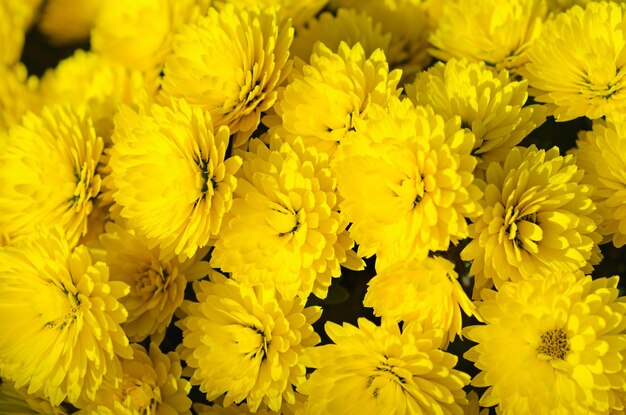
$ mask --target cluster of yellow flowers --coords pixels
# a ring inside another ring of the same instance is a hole
[[[591,275],[602,260],[600,245],[626,246],[626,2],[581,0],[1,0],[0,9],[0,413],[63,415],[287,414],[291,415],[414,414],[547,414],[617,414],[626,412],[626,297],[620,296],[619,276]],[[325,298],[350,275],[367,267],[371,277],[360,299],[365,311],[360,317],[332,323],[324,314]],[[28,30],[38,30],[54,46],[89,41],[89,50],[78,50],[38,77],[20,59]],[[558,123],[584,117],[589,121],[574,148],[542,146],[531,134],[547,120]]]

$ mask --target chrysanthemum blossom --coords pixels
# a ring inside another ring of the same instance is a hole
[[[486,171],[486,182],[482,184],[485,196],[485,213],[470,226],[470,236],[472,240],[462,252],[461,257],[465,260],[472,260],[471,273],[475,275],[474,298],[482,287],[494,285],[498,288],[507,280],[518,281],[536,274],[549,274],[559,269],[574,271],[580,269],[590,270],[592,265],[599,262],[600,256],[597,244],[601,239],[596,230],[596,208],[591,198],[593,187],[582,182],[583,171],[577,168],[574,157],[570,155],[564,157],[560,155],[557,146],[547,151],[537,149],[534,145],[527,148],[515,147],[502,163],[491,162]]]
[[[316,369],[298,390],[308,396],[306,413],[312,415],[393,414],[402,415],[427,413],[432,414],[462,414],[461,405],[467,404],[466,395],[462,388],[469,383],[469,375],[454,369],[458,357],[438,349],[443,333],[439,331],[423,331],[418,325],[406,326],[401,331],[397,324],[383,321],[381,327],[363,318],[359,318],[357,327],[347,323],[340,326],[331,322],[326,322],[325,329],[333,343],[308,349],[302,359],[307,366]]]
[[[517,282],[506,282],[500,286],[498,291],[484,290],[478,308],[487,325],[469,326],[463,334],[477,344],[464,355],[481,371],[472,381],[473,386],[488,387],[480,401],[481,406],[497,406],[500,414],[596,414],[621,413],[625,410],[623,397],[626,380],[626,367],[623,362],[626,357],[626,297],[618,297],[618,277],[592,279],[581,274],[557,271],[550,275]]]
[[[122,326],[130,341],[141,341],[150,335],[153,343],[160,343],[176,309],[182,304],[187,283],[206,276],[210,269],[207,262],[201,261],[202,256],[206,253],[206,249],[199,250],[193,258],[180,262],[176,256],[163,256],[158,247],[149,248],[147,239],[117,223],[109,222],[106,226],[106,232],[99,236],[99,244],[94,246],[93,255],[106,262],[110,270],[110,280],[121,281],[130,286],[130,293],[120,300],[128,312],[128,319]]]
[[[235,146],[242,146],[259,124],[261,112],[268,110],[276,100],[276,89],[285,79],[291,68],[291,63],[288,59],[290,46],[293,39],[293,30],[289,21],[279,22],[275,9],[244,9],[230,4],[219,10],[211,8],[206,16],[200,18],[193,24],[185,25],[174,37],[172,53],[166,58],[162,83],[161,98],[166,100],[171,97],[183,98],[193,106],[198,106],[208,111],[217,126],[228,125],[232,134],[239,133]]]
[[[337,51],[342,40],[351,47],[358,43],[362,46],[366,56],[370,56],[377,48],[387,52],[391,43],[391,33],[384,33],[380,23],[374,21],[372,17],[363,10],[349,9],[339,9],[336,14],[325,12],[321,14],[315,19],[310,20],[304,27],[298,29],[295,35],[291,49],[291,53],[305,62],[309,62],[316,42],[320,41],[332,51]]]
[[[146,70],[160,66],[169,50],[173,28],[171,0],[135,0],[131,1],[121,0],[104,0],[100,6],[91,33],[91,45],[93,51],[130,68],[141,70]]]
[[[264,403],[271,411],[280,411],[284,403],[295,404],[294,388],[305,380],[305,366],[299,361],[303,351],[317,344],[321,340],[310,325],[321,316],[321,309],[317,307],[304,308],[305,299],[297,297],[286,298],[270,288],[257,287],[253,288],[242,285],[217,273],[212,273],[212,281],[198,281],[194,286],[198,302],[185,301],[182,309],[188,314],[179,324],[183,331],[182,355],[189,367],[195,369],[190,383],[200,385],[200,390],[205,392],[208,400],[214,400],[224,394],[224,407],[244,401],[253,413]]]
[[[505,69],[515,72],[526,62],[525,51],[541,32],[542,23],[547,14],[546,0],[482,0],[479,5],[473,0],[448,1],[435,31],[429,37],[432,46],[431,54],[440,60],[447,61],[453,58],[464,58],[470,61],[482,61],[499,71]]]
[[[429,44],[428,39],[433,26],[428,11],[428,0],[340,0],[332,2],[335,7],[353,8],[364,12],[373,18],[375,23],[380,23],[384,32],[392,35],[391,42],[385,52],[391,69],[401,69],[404,80],[411,79],[418,72],[428,65],[432,59],[428,50]]]
[[[39,112],[41,101],[38,90],[39,82],[36,76],[28,76],[26,67],[20,63],[10,66],[0,65],[0,101],[0,131],[7,132],[8,128],[12,125],[20,123],[24,114],[29,111]]]
[[[440,62],[425,71],[418,74],[414,83],[405,86],[406,95],[415,103],[421,105],[429,105],[446,120],[460,115],[463,127],[469,128],[476,138],[473,151],[483,162],[492,161],[504,158],[510,149],[518,144],[532,131],[545,121],[546,111],[544,105],[525,105],[528,97],[526,80],[518,81],[511,80],[506,70],[495,73],[482,62],[468,62],[464,60],[451,59],[445,64]]]
[[[613,244],[619,248],[626,244],[626,123],[622,121],[606,123],[602,121],[595,121],[592,131],[580,131],[577,147],[574,151],[577,165],[584,170],[585,175],[582,181],[596,187],[591,197],[598,208],[598,212],[601,219],[599,231],[604,238],[605,242],[612,240]]]
[[[129,288],[125,283],[109,281],[107,265],[101,262],[93,263],[86,247],[81,244],[72,251],[60,228],[56,227],[18,245],[0,248],[0,290],[3,294],[0,299],[0,332],[7,334],[0,337],[0,376],[14,382],[17,389],[27,385],[29,393],[40,393],[56,406],[66,399],[72,403],[90,401],[105,379],[116,384],[121,373],[120,358],[132,358],[132,350],[120,325],[128,315],[118,299],[128,293]]]
[[[237,182],[234,175],[241,165],[241,159],[235,156],[225,159],[229,138],[229,127],[223,126],[215,129],[210,114],[198,108],[190,108],[183,100],[171,101],[171,108],[154,104],[148,110],[137,112],[127,107],[121,108],[115,119],[115,128],[110,163],[114,199],[121,207],[121,215],[131,228],[148,239],[150,248],[159,245],[163,256],[172,253],[181,256],[181,260],[193,257],[198,249],[208,245],[211,238],[218,235],[224,213],[229,210],[232,202],[232,194]]]
[[[356,123],[356,132],[341,144],[334,160],[339,193],[343,199],[340,204],[341,210],[351,224],[350,233],[358,245],[359,256],[369,257],[376,254],[378,271],[388,264],[413,258],[425,258],[429,251],[447,250],[450,244],[468,236],[467,218],[479,216],[482,211],[480,201],[482,194],[474,182],[473,171],[477,160],[471,154],[475,138],[472,134],[460,128],[460,117],[446,121],[427,107],[415,106],[408,100],[392,99],[387,109],[378,107],[369,112],[369,120]]]
[[[76,415],[88,415],[105,413],[129,415],[150,414],[158,415],[163,414],[191,415],[191,401],[187,396],[191,388],[189,382],[181,377],[182,369],[179,356],[176,352],[162,353],[156,344],[151,343],[148,352],[142,345],[132,343],[133,359],[122,359],[122,378],[118,386],[106,383],[100,388],[94,400]]]
[[[63,226],[71,246],[76,245],[80,236],[86,233],[88,216],[93,206],[93,200],[100,192],[101,178],[97,170],[103,150],[103,140],[96,135],[90,118],[86,116],[83,108],[74,108],[67,106],[45,107],[40,116],[33,113],[26,114],[21,124],[12,126],[0,156],[0,233],[4,235],[4,239],[13,242],[32,234],[37,226],[48,228],[57,225]]]
[[[454,270],[454,264],[443,258],[436,256],[423,259],[397,263],[386,268],[370,280],[363,304],[367,307],[373,307],[375,315],[390,321],[410,323],[419,323],[422,327],[440,330],[447,335],[444,339],[445,343],[453,341],[456,336],[461,334],[462,322],[461,308],[468,316],[476,315],[476,309],[463,290],[457,279],[458,275]]]
[[[294,71],[288,84],[279,90],[278,99],[273,108],[274,114],[269,115],[262,120],[270,128],[270,132],[275,132],[288,141],[301,137],[307,146],[314,146],[321,152],[325,152],[332,156],[335,150],[344,137],[354,130],[355,120],[367,118],[369,111],[373,104],[386,106],[391,96],[399,96],[401,89],[396,89],[401,75],[400,71],[390,71],[383,50],[376,50],[368,57],[359,43],[351,47],[345,42],[341,42],[336,52],[319,42],[314,47],[310,63]]]
[[[56,68],[48,70],[41,79],[40,90],[42,100],[45,105],[53,105],[66,103],[75,107],[82,105],[86,105],[86,111],[92,119],[97,133],[109,145],[113,126],[113,118],[117,110],[118,104],[131,104],[131,74],[125,67],[110,61],[97,54],[79,49],[71,56],[61,61]]]
[[[249,9],[259,8],[262,9],[276,8],[279,21],[291,20],[294,26],[299,28],[311,21],[320,10],[324,7],[328,0],[213,0],[212,5],[217,8],[220,8],[227,4],[232,4]]]
[[[546,22],[540,36],[527,51],[528,62],[522,74],[529,80],[531,94],[537,102],[546,103],[550,114],[560,122],[583,116],[594,119],[623,111],[626,107],[626,31],[625,6],[612,2],[592,2],[584,9],[577,5]]]
[[[301,139],[297,139],[291,144],[283,143],[278,136],[272,136],[269,148],[257,139],[250,141],[250,152],[243,154],[244,164],[238,176],[238,183],[232,208],[225,218],[224,223],[211,258],[211,265],[233,274],[232,278],[246,285],[261,285],[274,288],[287,297],[299,295],[306,299],[311,292],[321,298],[325,298],[332,278],[341,276],[341,265],[354,269],[361,269],[364,265],[351,249],[354,244],[346,229],[348,222],[341,216],[336,191],[336,181],[331,172],[328,156],[312,147],[306,148]]]

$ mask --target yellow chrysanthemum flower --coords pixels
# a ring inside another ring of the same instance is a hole
[[[594,119],[622,111],[626,108],[626,29],[624,16],[626,6],[611,2],[592,2],[584,9],[577,5],[546,22],[540,36],[527,51],[528,62],[523,73],[530,83],[530,93],[535,96],[535,101],[547,103],[549,112],[559,121],[565,121],[578,117],[585,116]]]
[[[228,125],[232,133],[239,133],[234,145],[242,146],[259,124],[261,112],[268,110],[276,99],[276,88],[283,82],[290,70],[289,50],[293,37],[293,29],[288,21],[279,24],[275,9],[260,10],[255,8],[248,10],[228,5],[219,10],[211,8],[206,16],[199,19],[195,24],[183,26],[174,38],[173,51],[166,59],[161,94],[161,98],[177,97],[183,98],[192,105],[200,107],[210,112],[216,126]]]
[[[626,357],[626,297],[618,297],[618,277],[592,279],[579,274],[557,271],[553,274],[516,282],[505,282],[498,291],[484,290],[478,307],[487,325],[469,327],[464,334],[478,344],[464,355],[482,371],[471,381],[474,386],[488,387],[480,401],[481,406],[499,405],[498,413],[505,414],[608,414],[611,409],[622,414],[625,408],[623,400],[626,368],[623,363]]]
[[[364,306],[374,308],[374,314],[390,321],[421,324],[424,328],[433,328],[446,334],[445,343],[454,340],[455,336],[461,334],[462,322],[461,308],[469,316],[476,315],[476,309],[457,280],[458,275],[454,270],[454,264],[441,257],[437,256],[418,261],[400,262],[386,268],[369,281],[367,292],[363,301]]]
[[[373,18],[375,22],[381,24],[384,32],[392,34],[391,44],[385,51],[391,69],[402,69],[404,79],[411,79],[418,72],[428,65],[431,61],[428,49],[428,40],[432,27],[429,17],[427,0],[340,0],[333,2],[335,6],[351,8],[365,12]]]
[[[49,401],[33,394],[28,394],[27,387],[16,389],[13,383],[3,378],[0,382],[0,407],[2,415],[68,415],[68,411],[62,406],[52,406]]]
[[[148,239],[150,247],[159,246],[164,256],[174,253],[182,258],[192,258],[198,249],[208,245],[210,239],[218,235],[224,213],[229,210],[232,202],[232,194],[237,182],[234,175],[241,165],[240,157],[225,157],[229,139],[229,130],[225,125],[214,130],[210,114],[198,108],[191,108],[183,101],[172,101],[170,108],[154,104],[147,112],[136,112],[126,107],[121,108],[116,118],[110,164],[114,199],[121,207],[121,216],[127,220],[129,227]]]
[[[470,155],[474,142],[473,135],[460,128],[460,119],[456,117],[446,122],[428,107],[415,106],[407,99],[400,101],[394,98],[387,109],[376,107],[369,112],[369,120],[356,123],[356,133],[341,144],[334,160],[339,192],[343,199],[340,206],[347,220],[351,222],[350,233],[359,246],[358,255],[368,257],[377,254],[377,266],[380,271],[385,265],[412,258],[425,258],[429,251],[448,250],[449,244],[469,236],[466,218],[479,216],[482,210],[479,201],[482,195],[474,181],[473,172],[477,159]]]
[[[270,127],[270,132],[275,132],[288,141],[301,137],[308,146],[314,146],[320,151],[332,155],[340,142],[354,127],[356,120],[367,118],[369,110],[374,103],[385,107],[391,96],[399,96],[401,91],[397,86],[401,75],[400,71],[389,72],[385,54],[380,50],[374,51],[371,56],[367,57],[362,46],[358,43],[352,47],[342,41],[336,53],[321,43],[317,43],[314,48],[310,63],[294,71],[287,86],[279,89],[277,101],[273,108],[276,113],[263,118],[263,123]]]
[[[55,44],[65,44],[75,42],[83,41],[89,38],[91,30],[103,0],[47,0],[44,6],[41,19],[39,22],[39,29],[44,34]]]
[[[224,407],[245,400],[250,411],[255,412],[263,402],[273,411],[280,411],[283,403],[295,403],[294,389],[305,380],[305,367],[299,360],[304,350],[317,344],[320,339],[311,326],[320,316],[322,310],[318,307],[304,308],[305,300],[299,297],[291,298],[283,297],[273,289],[246,287],[215,272],[211,281],[200,281],[194,284],[198,303],[185,301],[182,309],[189,315],[178,323],[183,329],[183,357],[191,368],[195,369],[191,379],[191,384],[198,384],[209,400],[214,400],[225,393]]]
[[[475,0],[460,0],[450,2],[440,19],[437,27],[430,37],[430,42],[435,48],[430,51],[433,56],[444,61],[454,58],[464,58],[470,61],[482,61],[498,70],[507,69],[515,73],[526,61],[525,52],[527,48],[537,37],[541,30],[542,22],[546,17],[547,11],[545,0],[484,0],[477,4]]]
[[[17,389],[27,385],[29,393],[41,393],[56,407],[65,399],[72,403],[92,400],[104,380],[117,383],[121,368],[119,358],[132,358],[132,350],[120,325],[128,315],[118,299],[128,293],[128,286],[121,282],[108,281],[108,267],[102,262],[93,263],[86,247],[82,245],[72,250],[59,227],[16,246],[0,248],[0,316],[0,332],[7,334],[0,337],[0,375],[14,382]]]
[[[496,161],[505,157],[511,149],[518,144],[532,131],[545,121],[546,111],[543,105],[525,105],[528,97],[526,80],[518,81],[511,80],[506,69],[494,74],[483,61],[474,63],[463,60],[451,59],[445,64],[440,62],[418,75],[414,83],[405,86],[406,94],[415,103],[421,105],[429,105],[446,120],[460,115],[462,121],[461,125],[471,130],[476,138],[473,151],[483,162]]]
[[[76,245],[79,237],[87,232],[87,218],[93,207],[93,199],[100,192],[101,178],[96,170],[103,151],[102,139],[97,137],[91,122],[82,109],[76,109],[66,106],[44,107],[41,117],[29,112],[24,118],[22,124],[13,126],[0,154],[0,233],[4,235],[4,239],[12,242],[32,234],[37,226],[50,227],[57,225],[63,226],[71,246]]]
[[[325,331],[334,343],[308,349],[302,359],[307,366],[316,369],[298,390],[308,396],[306,413],[310,415],[348,415],[359,414],[364,415],[393,414],[402,415],[427,413],[440,414],[462,414],[461,405],[467,404],[466,395],[462,388],[469,383],[470,376],[453,368],[457,361],[457,357],[438,349],[443,333],[434,331],[424,331],[417,325],[407,326],[401,331],[397,324],[383,321],[382,326],[377,326],[363,318],[359,318],[358,327],[345,323],[341,326],[331,322],[326,322]]]
[[[475,276],[474,297],[479,293],[481,288],[495,284],[497,289],[507,280],[518,281],[536,274],[547,275],[559,269],[574,271],[580,269],[590,270],[590,265],[599,262],[600,256],[597,244],[601,238],[596,230],[595,206],[591,200],[592,186],[582,183],[583,171],[577,168],[573,156],[560,156],[557,146],[549,150],[538,150],[534,145],[528,148],[517,147],[512,150],[503,163],[491,163],[486,170],[486,183],[482,183],[485,196],[485,213],[470,226],[471,241],[460,255],[465,260],[473,260],[471,271]]]
[[[291,53],[305,62],[309,62],[316,42],[320,41],[332,51],[336,51],[342,41],[352,48],[356,43],[360,43],[364,50],[365,56],[369,56],[377,49],[382,49],[387,55],[391,42],[391,33],[383,33],[381,22],[374,22],[373,18],[365,12],[352,9],[339,9],[336,14],[325,12],[308,22],[305,26],[297,29],[291,49]]]
[[[297,295],[306,298],[311,292],[321,298],[325,298],[332,279],[341,275],[340,265],[353,269],[359,269],[364,266],[351,249],[354,243],[346,230],[348,223],[340,214],[336,192],[336,181],[331,172],[328,156],[304,145],[299,138],[291,144],[284,143],[275,135],[271,140],[269,148],[257,139],[250,141],[250,153],[243,154],[244,163],[239,175],[232,208],[225,218],[223,227],[212,254],[211,265],[232,274],[232,278],[246,285],[262,285],[268,288],[274,287],[287,298]]]
[[[100,388],[94,400],[84,409],[78,411],[77,415],[87,415],[111,412],[116,415],[159,415],[164,414],[191,415],[191,401],[187,396],[191,388],[189,382],[181,377],[182,371],[179,355],[174,352],[163,354],[155,344],[151,342],[148,353],[142,345],[132,343],[133,355],[132,360],[122,360],[122,379],[117,387],[107,382]]]
[[[328,0],[213,0],[213,6],[220,8],[229,3],[248,9],[252,9],[256,8],[265,9],[276,8],[280,20],[285,21],[291,19],[294,26],[300,27],[306,24],[324,7]]]
[[[582,181],[595,187],[595,191],[591,194],[591,198],[597,206],[599,215],[602,219],[599,227],[599,231],[606,241],[612,240],[613,244],[618,248],[626,244],[626,124],[622,121],[607,124],[597,120],[593,126],[593,131],[581,131],[577,143],[577,148],[574,152],[577,165],[584,170],[585,175]]]
[[[99,55],[78,49],[72,56],[61,61],[56,68],[48,70],[42,78],[40,84],[40,90],[44,105],[52,105],[66,103],[74,107],[84,105],[94,124],[96,131],[108,144],[113,127],[113,118],[117,110],[117,106],[122,103],[131,104],[131,73],[124,67],[108,60]]]
[[[93,256],[108,264],[111,281],[121,281],[130,286],[130,293],[120,300],[128,312],[128,319],[122,326],[130,341],[141,341],[148,336],[152,336],[152,343],[160,343],[164,336],[166,328],[170,323],[175,311],[182,303],[187,282],[196,280],[207,275],[210,269],[207,262],[201,261],[202,256],[206,253],[206,249],[198,251],[194,258],[181,262],[177,257],[163,256],[158,247],[149,248],[148,240],[119,224],[110,222],[106,226],[106,232],[99,237],[100,241],[93,249]]]
[[[40,99],[38,95],[38,89],[39,82],[37,78],[33,76],[28,76],[26,67],[23,64],[19,63],[12,66],[7,66],[0,64],[0,131],[6,130],[12,125],[19,123],[25,113],[29,111],[38,112],[40,109]]]

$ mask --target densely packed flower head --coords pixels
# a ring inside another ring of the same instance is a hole
[[[289,21],[279,22],[274,9],[244,8],[229,5],[218,10],[212,7],[206,16],[201,17],[194,23],[183,26],[173,40],[173,52],[165,59],[161,95],[164,100],[174,97],[184,98],[191,105],[201,107],[210,113],[215,125],[227,125],[232,133],[240,133],[236,145],[243,145],[259,124],[261,112],[268,110],[274,103],[277,94],[276,89],[289,73],[292,61],[288,61],[290,47],[293,37],[293,30]]]
[[[462,414],[461,406],[467,402],[463,388],[469,381],[468,375],[454,368],[458,358],[439,349],[442,331],[423,331],[419,325],[405,326],[401,330],[397,324],[383,321],[381,327],[361,317],[357,326],[345,323],[341,326],[330,322],[326,323],[325,330],[333,343],[306,349],[303,360],[307,366],[316,369],[298,390],[309,397],[305,413],[313,415],[331,414],[344,415],[357,413],[365,415],[387,413],[400,415],[425,413]]]
[[[626,5],[609,2],[590,2],[585,9],[579,6],[575,6],[547,21],[540,35],[527,51],[528,62],[523,72],[530,84],[530,92],[537,102],[547,103],[548,112],[560,122],[583,116],[595,119],[626,109],[626,69],[626,35],[625,22]],[[569,47],[575,43],[577,47]]]
[[[626,337],[624,282],[607,275],[626,274],[626,119],[623,92],[626,1],[557,0],[0,0],[0,413],[10,415],[211,415],[456,414],[622,414],[626,412]]]
[[[182,257],[191,258],[199,248],[209,245],[210,239],[216,237],[220,229],[223,215],[230,207],[237,181],[234,175],[241,165],[241,159],[236,156],[225,158],[230,134],[227,126],[214,127],[210,114],[197,107],[193,108],[183,101],[173,100],[170,107],[154,104],[148,109],[137,112],[127,107],[121,108],[116,118],[110,164],[114,199],[121,207],[121,215],[127,222],[129,227],[148,239],[150,247],[158,245],[165,255],[173,253]]]
[[[208,399],[213,400],[224,394],[224,407],[244,401],[253,413],[263,403],[274,411],[280,411],[283,403],[295,404],[294,389],[305,380],[305,367],[300,360],[303,352],[318,343],[320,339],[311,326],[320,316],[320,307],[304,307],[304,300],[298,297],[286,298],[272,288],[256,287],[247,287],[217,273],[213,273],[210,281],[201,281],[194,284],[198,302],[185,301],[183,309],[187,315],[180,323],[183,331],[182,356],[194,371],[190,383],[200,385],[200,390],[206,393]]]
[[[71,249],[60,227],[46,231],[15,246],[0,248],[0,288],[3,295],[0,299],[0,331],[5,334],[0,339],[0,376],[14,382],[17,389],[27,385],[29,393],[40,393],[56,406],[66,399],[73,404],[92,400],[104,380],[118,384],[121,369],[120,358],[132,358],[133,353],[126,336],[120,325],[128,315],[118,299],[128,293],[129,288],[125,283],[109,281],[107,264],[100,262],[93,263],[85,245]]]
[[[465,60],[452,59],[444,64],[440,62],[418,75],[414,83],[405,85],[406,95],[419,105],[430,105],[436,112],[447,120],[457,116],[461,116],[461,125],[471,130],[475,137],[473,152],[484,162],[503,158],[507,153],[545,120],[545,108],[541,105],[525,105],[528,97],[526,80],[519,81],[511,80],[506,70],[495,73],[483,62],[469,62]]]
[[[354,134],[340,145],[334,164],[337,176],[339,193],[343,199],[340,204],[342,212],[351,223],[350,233],[359,246],[359,255],[367,257],[377,254],[377,266],[412,258],[425,258],[429,251],[447,250],[450,244],[468,236],[467,218],[479,216],[482,211],[480,202],[481,192],[474,182],[473,172],[477,159],[470,154],[474,144],[474,136],[460,128],[460,119],[456,117],[446,122],[428,107],[415,106],[408,100],[391,99],[388,108],[376,107],[369,112],[369,119],[356,124]]]
[[[593,187],[582,182],[584,172],[576,167],[574,156],[560,156],[556,147],[546,151],[532,146],[527,148],[515,147],[502,163],[492,162],[487,168],[485,182],[481,183],[485,198],[484,214],[474,220],[469,232],[472,239],[462,253],[463,259],[472,261],[471,271],[475,276],[474,297],[484,287],[493,284],[498,288],[507,280],[518,281],[539,274],[547,275],[559,269],[574,271],[581,269],[590,270],[590,265],[599,262],[597,247],[600,237],[596,230],[597,226],[596,208],[591,199]]]
[[[436,257],[406,262],[398,262],[386,268],[370,280],[363,302],[366,307],[373,307],[375,315],[379,316],[388,321],[392,321],[408,323],[418,323],[424,327],[439,330],[447,334],[445,342],[454,340],[455,336],[461,335],[462,321],[461,309],[468,315],[476,314],[476,309],[465,293],[457,280],[458,275],[454,270],[454,264],[444,258]]]
[[[241,153],[245,163],[237,176],[238,182],[232,208],[225,218],[223,227],[212,254],[211,265],[233,274],[231,277],[245,285],[273,287],[288,298],[295,295],[305,298],[312,292],[320,298],[324,298],[333,277],[338,277],[341,273],[340,264],[353,269],[362,268],[362,263],[351,250],[354,244],[346,229],[348,223],[339,212],[339,205],[336,193],[337,182],[331,172],[328,155],[317,151],[315,147],[305,147],[302,139],[297,139],[291,144],[282,142],[278,136],[273,136],[268,147],[259,140],[252,140],[249,153]]]
[[[516,282],[504,282],[497,292],[485,289],[477,306],[487,325],[468,327],[464,335],[478,344],[465,354],[482,372],[471,381],[475,386],[488,387],[480,402],[484,406],[498,405],[499,413],[506,414],[532,413],[537,414],[567,413],[574,414],[606,414],[610,411],[623,412],[625,408],[623,385],[626,381],[626,368],[624,364],[626,345],[626,297],[618,297],[617,277],[592,279],[577,273],[557,271],[553,274]]]
[[[185,379],[181,378],[182,370],[179,356],[175,351],[165,354],[152,342],[148,351],[141,344],[130,344],[133,351],[133,359],[121,359],[122,375],[118,385],[114,385],[109,382],[105,383],[99,390],[93,402],[79,411],[78,415],[106,413],[115,414],[168,414],[191,415],[191,401],[187,396],[190,390],[190,383]]]
[[[22,123],[11,128],[0,155],[0,234],[6,243],[13,243],[20,239],[31,236],[37,226],[50,228],[59,225],[63,227],[71,245],[76,245],[80,236],[87,232],[87,219],[93,207],[93,199],[99,194],[102,180],[97,168],[102,156],[103,140],[97,137],[90,118],[86,116],[84,108],[65,106],[45,107],[40,116],[30,112],[25,115]]]
[[[601,221],[598,229],[606,241],[611,240],[615,246],[620,247],[626,244],[626,124],[622,121],[606,123],[601,121],[595,121],[592,131],[581,132],[574,152],[577,158],[576,164],[584,170],[585,174],[582,181],[590,184],[596,188],[591,197],[598,208]]]
[[[543,21],[547,14],[546,0],[492,0],[482,1],[479,7],[474,0],[449,1],[429,41],[434,47],[431,51],[434,57],[446,61],[452,58],[464,58],[470,61],[482,61],[498,70],[507,69],[516,72],[526,61],[525,51],[540,33]]]
[[[106,263],[110,270],[110,280],[115,281],[122,281],[130,287],[130,293],[120,300],[128,312],[128,319],[122,326],[127,336],[133,341],[141,341],[151,335],[153,343],[160,343],[176,309],[182,304],[186,283],[206,276],[209,272],[208,263],[200,260],[207,250],[202,248],[190,259],[181,262],[174,254],[164,255],[158,247],[150,247],[148,240],[143,236],[117,223],[110,222],[105,225],[105,232],[99,236],[99,244],[93,244],[92,255]]]
[[[314,47],[309,64],[296,69],[285,87],[279,89],[277,102],[272,109],[275,113],[264,118],[264,124],[270,127],[270,132],[278,134],[290,142],[300,136],[307,146],[314,146],[321,152],[332,154],[344,137],[354,130],[356,120],[367,118],[370,108],[375,104],[385,107],[391,96],[398,96],[401,91],[397,87],[401,75],[399,71],[389,71],[384,53],[378,49],[368,57],[359,42],[352,47],[342,41],[335,52],[319,41]]]

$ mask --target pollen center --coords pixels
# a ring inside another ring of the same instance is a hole
[[[565,357],[570,349],[567,334],[563,329],[553,329],[555,330],[550,330],[541,335],[541,342],[536,351],[540,354],[546,355],[553,359],[559,359],[564,360]]]

